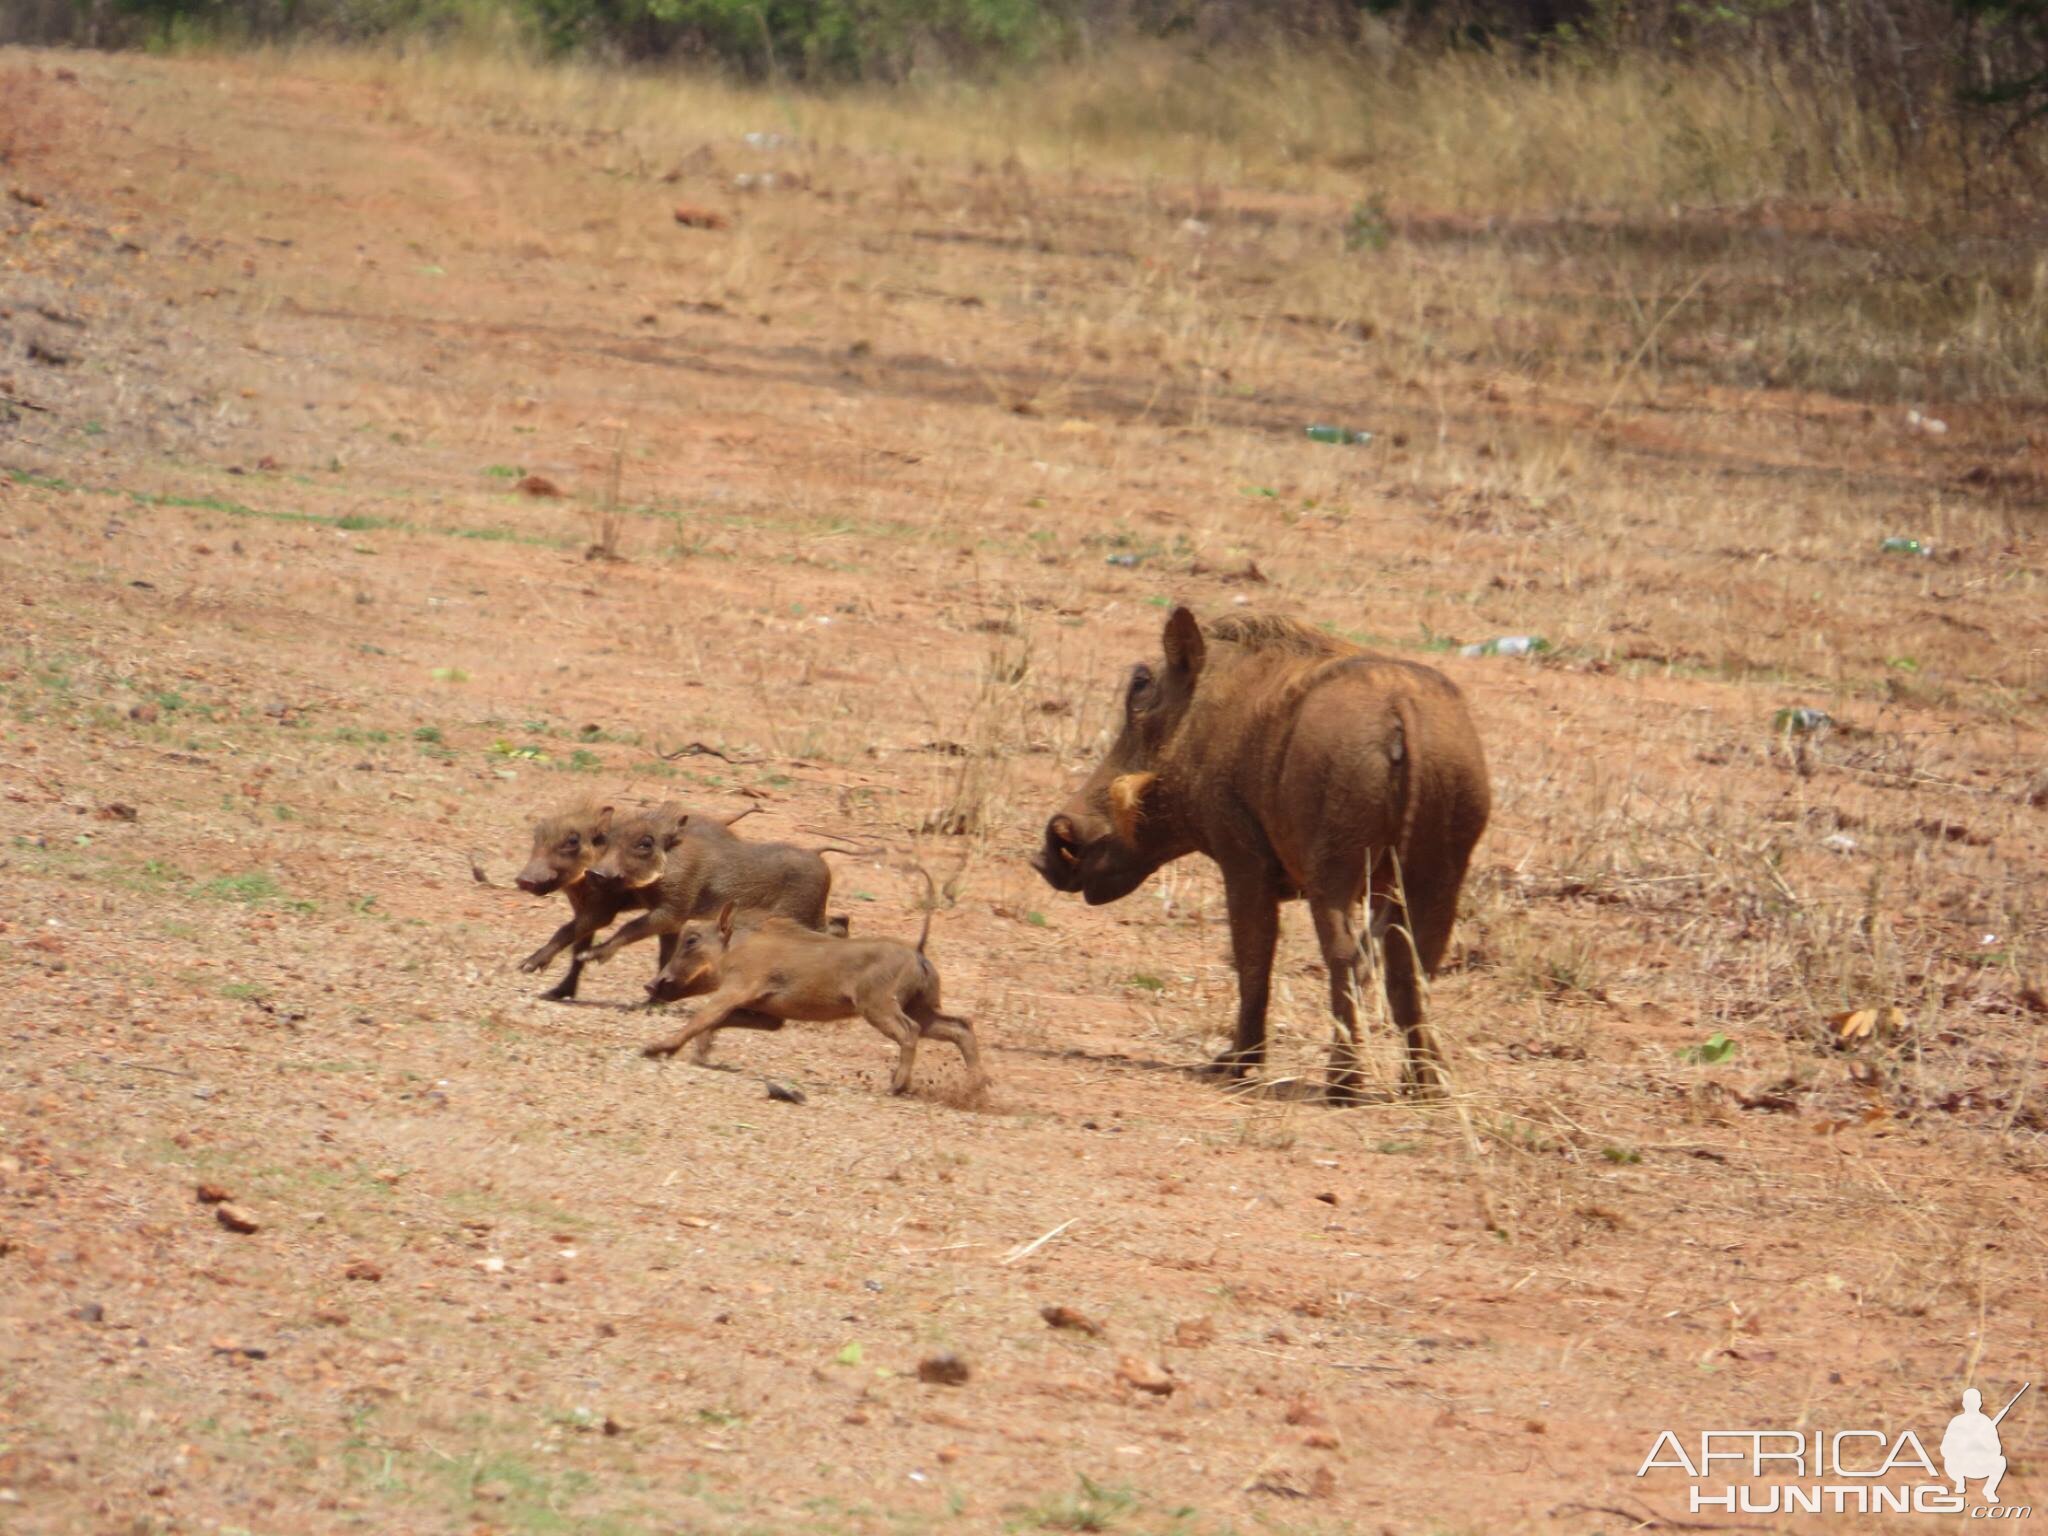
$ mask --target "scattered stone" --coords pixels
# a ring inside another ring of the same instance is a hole
[[[314,1322],[327,1326],[348,1326],[351,1317],[347,1312],[331,1306],[318,1308],[312,1314]]]
[[[515,482],[514,489],[532,497],[541,498],[559,498],[564,494],[556,483],[544,476],[537,474],[528,474]]]
[[[1326,1191],[1316,1195],[1315,1200],[1334,1207],[1341,1205],[1343,1199],[1336,1191]]]
[[[343,1270],[343,1277],[350,1280],[369,1282],[381,1281],[383,1274],[382,1268],[370,1260],[359,1258],[350,1262]]]
[[[43,209],[47,204],[44,195],[18,185],[10,187],[9,194],[11,199],[26,206]]]
[[[279,460],[268,454],[264,454],[257,461],[256,466],[259,471],[272,472],[278,471],[281,467]]]
[[[1180,1384],[1165,1367],[1146,1363],[1133,1356],[1124,1356],[1118,1364],[1117,1378],[1132,1388],[1157,1396],[1170,1396]]]
[[[83,1322],[96,1324],[104,1321],[104,1310],[103,1305],[95,1302],[84,1304],[74,1309],[69,1316]]]
[[[1327,1418],[1321,1406],[1306,1395],[1295,1398],[1289,1405],[1285,1413],[1285,1422],[1290,1426],[1318,1428],[1327,1425]]]
[[[626,1425],[607,1413],[602,1423],[602,1432],[609,1437],[616,1437],[627,1433]]]
[[[96,819],[111,821],[134,822],[138,819],[138,812],[135,807],[124,802],[115,801],[99,806],[94,813]]]
[[[971,1374],[970,1367],[954,1353],[946,1352],[921,1359],[917,1369],[918,1379],[925,1384],[952,1386],[959,1386],[966,1383]]]
[[[231,1193],[219,1185],[209,1182],[202,1182],[197,1185],[195,1192],[198,1203],[218,1205],[233,1199]]]
[[[240,1234],[253,1234],[259,1230],[259,1223],[245,1211],[233,1204],[221,1203],[216,1205],[215,1212],[218,1223],[228,1231]]]
[[[680,204],[673,209],[673,216],[676,223],[684,227],[708,230],[720,230],[729,227],[730,221],[724,214],[698,205]]]
[[[1101,1337],[1104,1329],[1100,1323],[1077,1310],[1061,1305],[1048,1305],[1040,1309],[1040,1316],[1048,1325],[1055,1329],[1078,1331],[1093,1337]]]
[[[769,1078],[766,1082],[766,1092],[769,1099],[803,1106],[807,1101],[807,1097],[801,1089],[794,1085]]]
[[[1211,1319],[1205,1317],[1177,1322],[1172,1341],[1176,1347],[1188,1349],[1204,1347],[1214,1342],[1216,1335],[1216,1327]]]

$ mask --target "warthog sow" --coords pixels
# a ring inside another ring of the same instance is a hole
[[[1220,1061],[1239,1076],[1263,1062],[1269,985],[1282,900],[1307,899],[1329,973],[1332,1011],[1341,1027],[1329,1085],[1337,1098],[1357,1094],[1358,990],[1372,960],[1356,919],[1364,902],[1373,939],[1383,945],[1388,1002],[1406,1041],[1405,1081],[1414,1090],[1441,1088],[1440,1056],[1424,1022],[1420,974],[1433,974],[1445,951],[1468,861],[1489,817],[1490,795],[1483,750],[1458,689],[1432,668],[1375,654],[1285,618],[1232,616],[1202,627],[1184,606],[1165,622],[1163,661],[1135,666],[1126,686],[1122,729],[1103,762],[1051,820],[1033,864],[1050,884],[1099,905],[1128,895],[1162,864],[1197,851],[1215,860],[1223,872],[1240,995],[1234,1041]]]

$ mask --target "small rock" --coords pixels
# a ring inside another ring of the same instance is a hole
[[[1120,1362],[1117,1371],[1117,1379],[1136,1389],[1157,1396],[1169,1396],[1180,1386],[1164,1366],[1149,1365],[1133,1356],[1124,1356]]]
[[[84,1304],[74,1309],[69,1316],[82,1322],[98,1324],[104,1320],[104,1307],[97,1302]]]
[[[769,1099],[803,1106],[807,1101],[807,1097],[801,1089],[792,1084],[771,1079],[766,1081],[766,1094]]]
[[[256,466],[259,471],[274,472],[280,469],[280,462],[268,453],[258,458]]]
[[[1048,1325],[1056,1329],[1079,1331],[1095,1338],[1103,1335],[1102,1325],[1081,1312],[1063,1305],[1049,1305],[1040,1309],[1040,1316]]]
[[[259,1230],[259,1223],[245,1211],[233,1204],[221,1203],[215,1206],[215,1214],[218,1222],[223,1228],[238,1234],[252,1234]]]
[[[381,1281],[383,1274],[380,1266],[370,1260],[359,1258],[350,1262],[343,1270],[343,1277],[350,1280],[369,1282]]]
[[[602,1432],[609,1437],[616,1437],[627,1433],[626,1426],[614,1417],[607,1414],[602,1423]]]
[[[537,474],[528,474],[515,482],[514,489],[532,497],[541,498],[560,498],[563,493],[556,483],[544,476]]]
[[[1341,1205],[1342,1201],[1341,1197],[1337,1192],[1327,1191],[1317,1194],[1314,1198],[1318,1201],[1334,1207]]]
[[[97,808],[94,814],[97,819],[112,821],[134,822],[139,818],[136,808],[123,802],[114,801],[103,805]]]
[[[728,228],[730,221],[724,214],[698,205],[680,204],[673,209],[673,216],[676,223],[684,227],[708,230],[718,230]]]
[[[315,1310],[312,1315],[314,1321],[325,1326],[347,1326],[350,1321],[350,1314],[335,1307],[323,1307]]]
[[[964,1385],[971,1373],[968,1364],[951,1351],[927,1357],[919,1362],[917,1370],[918,1379],[925,1384],[953,1386]]]
[[[947,1445],[938,1449],[935,1454],[937,1459],[941,1464],[950,1465],[958,1461],[963,1453],[958,1446]]]
[[[1317,1428],[1327,1425],[1326,1415],[1319,1404],[1307,1396],[1299,1396],[1290,1403],[1285,1414],[1285,1422],[1291,1426]]]
[[[143,702],[132,706],[128,712],[130,719],[143,724],[154,723],[159,717],[159,706],[153,702]]]
[[[1216,1335],[1216,1327],[1211,1319],[1204,1317],[1196,1319],[1179,1321],[1176,1326],[1172,1342],[1179,1348],[1200,1348],[1214,1342]]]
[[[202,1182],[197,1185],[195,1192],[198,1203],[219,1205],[232,1199],[231,1193],[219,1185],[209,1182]]]

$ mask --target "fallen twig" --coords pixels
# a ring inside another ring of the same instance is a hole
[[[690,743],[672,751],[663,751],[657,745],[653,754],[664,761],[675,761],[682,758],[696,756],[711,756],[733,765],[747,765],[766,761],[763,757],[734,758],[722,751],[700,741]]]
[[[1079,1218],[1070,1218],[1028,1243],[1015,1248],[999,1262],[1003,1265],[1008,1265],[1018,1262],[1034,1253],[1076,1223]]]

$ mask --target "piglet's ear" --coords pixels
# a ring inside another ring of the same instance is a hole
[[[1205,643],[1197,620],[1192,611],[1184,606],[1177,606],[1170,614],[1164,626],[1163,641],[1165,656],[1170,666],[1191,678],[1200,673],[1205,657]]]
[[[600,835],[608,834],[614,815],[614,807],[607,805],[599,810],[596,823],[596,830]]]
[[[722,939],[729,941],[732,935],[735,915],[735,903],[727,901],[719,913],[718,930]]]
[[[665,850],[674,848],[682,839],[684,828],[689,819],[688,813],[677,815],[663,834],[662,843]]]

